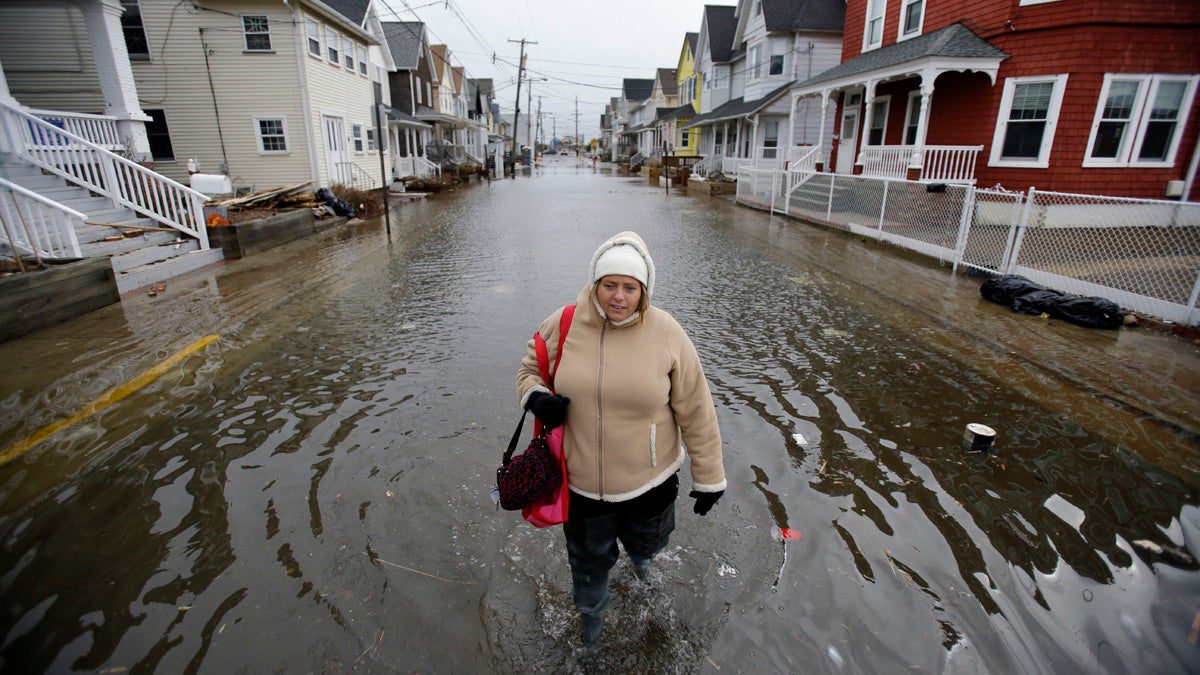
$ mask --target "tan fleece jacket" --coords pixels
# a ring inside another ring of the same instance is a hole
[[[601,314],[592,296],[593,285],[589,283],[577,297],[577,309],[563,349],[563,357],[556,376],[556,392],[570,399],[564,431],[564,445],[570,489],[586,497],[614,502],[631,499],[664,482],[689,459],[694,490],[714,492],[726,489],[721,440],[714,403],[694,345],[671,315],[650,305],[642,320],[616,326]],[[531,338],[516,380],[523,407],[533,391],[548,391],[538,372],[534,343]],[[545,320],[539,329],[554,363],[558,342],[561,308]]]

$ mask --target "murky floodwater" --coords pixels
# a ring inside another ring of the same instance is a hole
[[[1200,667],[1198,566],[1145,552],[1137,539],[1200,552],[1197,348],[1174,338],[1142,331],[1093,332],[1018,314],[979,300],[976,282],[878,245],[706,198],[684,196],[556,158],[537,177],[483,184],[395,209],[390,238],[379,221],[347,226],[222,268],[0,347],[0,449],[36,432],[210,333],[221,338],[142,390],[54,436],[0,470],[0,655],[4,672],[715,672],[1194,672]],[[707,518],[680,501],[677,530],[650,586],[637,583],[622,560],[613,574],[614,601],[599,654],[581,654],[561,532],[534,529],[487,499],[497,461],[518,417],[514,374],[526,340],[543,317],[575,297],[597,243],[626,227],[646,237],[658,269],[655,302],[675,314],[697,343],[718,404],[731,489]],[[1000,430],[994,456],[964,455],[960,442],[966,423],[978,421]],[[801,533],[800,540],[780,541],[780,526]]]

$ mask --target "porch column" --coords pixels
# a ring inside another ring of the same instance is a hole
[[[865,161],[865,152],[870,139],[870,132],[873,122],[873,106],[878,80],[870,80],[865,84],[864,95],[864,105],[865,109],[862,123],[859,130],[859,135],[862,140],[854,169],[856,175],[862,174]]]
[[[131,153],[130,159],[139,162],[149,162],[152,158],[144,123],[152,120],[141,108],[120,20],[123,10],[119,0],[95,0],[80,4],[94,58],[105,106],[104,114],[117,118],[118,132]]]
[[[4,103],[13,106],[19,106],[19,103],[11,94],[7,84],[6,76],[3,69],[3,64],[0,62],[0,103]]]
[[[922,74],[920,89],[920,97],[917,132],[915,142],[915,148],[908,167],[911,180],[918,180],[922,169],[927,137],[929,114],[934,86],[935,73],[926,72]],[[912,178],[915,169],[918,178]]]
[[[801,97],[797,94],[793,93],[791,96],[791,102],[788,119],[789,127],[787,146],[787,153],[784,159],[789,161],[794,143],[795,117],[796,105]]]
[[[821,148],[819,152],[815,169],[819,173],[824,171],[824,159],[832,149],[832,139],[831,137],[826,145],[825,131],[827,127],[827,116],[831,90],[825,90],[821,91],[821,118],[818,137]]]

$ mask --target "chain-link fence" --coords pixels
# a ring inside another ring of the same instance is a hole
[[[783,194],[784,172],[743,168],[739,173],[737,202],[832,225],[929,255],[943,261],[1000,274],[1019,274],[1058,292],[1107,298],[1130,310],[1185,324],[1200,325],[1200,204],[1059,193],[1030,190],[1028,195],[999,189],[980,189],[967,185],[927,183],[822,173],[808,173]]]
[[[1023,276],[1066,293],[1102,296],[1127,307],[1173,319],[1174,307],[1190,310],[1193,319],[1197,319],[1197,294],[1200,289],[1200,204],[1046,192],[1031,189],[1021,221],[1017,226],[1006,272]]]

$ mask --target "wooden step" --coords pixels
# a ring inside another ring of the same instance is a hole
[[[223,262],[223,251],[219,249],[208,249],[191,251],[179,256],[129,269],[116,273],[118,290],[123,295],[166,282],[204,267]]]

